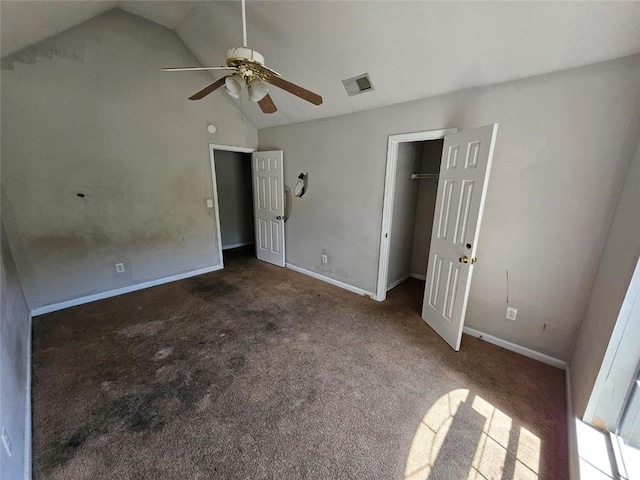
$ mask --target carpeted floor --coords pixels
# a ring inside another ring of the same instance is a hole
[[[245,253],[227,254],[225,270],[38,317],[33,328],[33,467],[35,479],[425,479],[568,479],[564,375],[561,371],[465,335],[460,352],[455,353],[419,318],[423,283],[411,279],[390,292],[388,300],[381,304],[285,269],[259,262]]]

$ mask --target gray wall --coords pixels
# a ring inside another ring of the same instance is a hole
[[[629,169],[621,196],[607,238],[605,246],[592,287],[583,322],[577,335],[574,351],[571,360],[572,397],[575,414],[582,418],[597,376],[630,281],[640,253],[640,141]]]
[[[7,456],[4,446],[0,443],[0,478],[8,480],[25,479],[25,461],[30,458],[29,452],[25,447],[26,420],[28,411],[27,395],[29,343],[29,314],[15,264],[6,237],[4,225],[2,225],[0,242],[1,246],[1,264],[0,333],[0,425],[5,426],[12,445],[12,457]]]
[[[569,360],[575,331],[583,317],[585,305],[628,166],[635,149],[640,122],[640,56],[631,57],[493,86],[312,122],[260,130],[259,143],[262,149],[284,149],[287,164],[285,183],[293,185],[295,172],[308,171],[314,184],[287,223],[287,261],[373,293],[376,288],[387,139],[390,134],[454,127],[463,130],[495,122],[500,124],[488,192],[466,322],[470,326],[506,340],[564,359]],[[509,304],[519,308],[518,322],[506,320],[506,271],[510,271]],[[320,257],[323,248],[333,260],[322,272]]]
[[[411,179],[411,174],[416,173],[421,169],[423,146],[423,142],[407,142],[398,144],[398,150],[392,225],[390,233],[390,247],[387,288],[410,274],[412,265],[413,243],[419,188],[419,182]]]
[[[206,198],[213,198],[208,143],[257,146],[257,132],[220,91],[196,103],[186,98],[213,81],[206,73],[159,73],[158,66],[198,65],[193,57],[172,31],[119,10],[113,10],[2,60],[2,149],[3,215],[29,306],[33,309],[41,306],[219,264],[213,210],[206,208]],[[123,262],[127,272],[116,275],[114,263]],[[208,122],[217,125],[217,134],[207,133]]]
[[[416,211],[412,258],[411,265],[411,273],[422,275],[426,275],[436,201],[438,180],[436,179],[424,179],[419,181],[419,187],[418,202]],[[441,159],[443,144],[443,140],[424,141],[423,156],[420,173],[429,174],[439,174]]]
[[[251,155],[226,151],[215,151],[215,164],[221,228],[222,248],[235,245],[255,242],[254,231],[251,161]]]

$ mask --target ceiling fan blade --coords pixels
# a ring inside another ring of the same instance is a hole
[[[196,71],[219,70],[235,70],[235,67],[222,66],[218,67],[173,67],[161,68],[158,70],[170,72],[185,71]]]
[[[265,75],[264,79],[268,82],[315,105],[319,105],[323,103],[323,100],[321,96],[317,94],[292,83],[278,76],[270,75]]]
[[[275,104],[269,94],[267,94],[264,98],[259,101],[258,104],[260,107],[263,113],[268,114],[274,113],[278,110]]]
[[[222,77],[209,85],[195,94],[188,99],[193,100],[198,100],[203,98],[225,84],[225,78],[227,77]]]

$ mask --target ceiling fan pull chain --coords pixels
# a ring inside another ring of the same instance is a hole
[[[241,122],[244,126],[244,118],[243,99],[242,92],[239,96],[240,106],[241,118]],[[244,4],[244,0],[243,1],[243,6]]]

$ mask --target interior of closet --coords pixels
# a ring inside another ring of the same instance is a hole
[[[217,187],[217,193],[222,247],[223,251],[255,244],[251,160],[251,155],[232,151],[215,150],[214,157],[215,176]]]
[[[398,151],[393,211],[390,235],[390,249],[387,288],[387,292],[411,277],[424,280],[427,272],[432,227],[435,210],[438,182],[443,144],[443,139],[425,141],[400,143]]]

